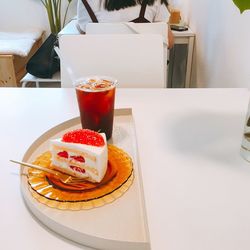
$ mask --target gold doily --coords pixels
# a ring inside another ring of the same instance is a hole
[[[40,202],[54,208],[65,210],[74,210],[89,209],[102,206],[115,200],[125,193],[131,185],[133,181],[133,164],[131,159],[128,154],[121,149],[113,145],[108,145],[108,168],[105,176],[100,183],[92,183],[85,181],[79,185],[68,185],[64,184],[54,177],[45,173],[45,172],[34,169],[28,169],[28,180],[29,188],[34,198],[35,198]],[[45,152],[36,159],[33,163],[44,167],[49,167],[51,163],[51,152]]]

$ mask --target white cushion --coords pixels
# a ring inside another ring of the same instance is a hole
[[[9,54],[18,55],[24,57],[28,55],[33,45],[36,41],[42,35],[42,31],[40,30],[26,30],[28,31],[20,32],[0,32],[0,54]]]

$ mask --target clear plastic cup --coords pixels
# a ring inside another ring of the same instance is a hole
[[[93,130],[99,132],[104,132],[108,140],[112,135],[113,125],[114,111],[115,93],[117,82],[118,81],[110,77],[104,76],[90,76],[76,81],[75,86],[78,103],[79,108],[82,127]]]

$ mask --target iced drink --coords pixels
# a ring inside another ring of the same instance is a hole
[[[181,17],[180,10],[176,9],[172,9],[170,14],[171,14],[169,19],[169,23],[172,24],[179,24],[181,20]]]
[[[114,109],[115,93],[115,89],[117,81],[113,79],[106,77],[88,77],[90,78],[83,79],[79,81],[75,85],[80,114],[82,127],[105,133],[108,140],[112,135],[113,123]]]

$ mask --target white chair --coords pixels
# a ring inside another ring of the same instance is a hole
[[[63,58],[67,60],[73,71],[76,78],[80,78],[91,75],[104,75],[111,76],[117,79],[119,83],[117,87],[127,87],[136,88],[141,87],[162,88],[167,86],[164,77],[164,61],[162,36],[154,34],[141,35],[122,34],[124,35],[64,35],[59,38],[60,51]],[[72,83],[67,72],[64,68],[63,64],[61,64],[61,87],[72,87]]]
[[[163,39],[163,43],[166,45],[168,44],[168,40],[167,31],[168,27],[166,23],[162,22],[150,23],[138,23],[128,22],[125,22],[121,23],[88,23],[86,26],[86,34],[157,34],[161,35]]]
[[[120,23],[88,23],[86,26],[86,34],[140,34],[158,34],[162,36],[164,48],[164,76],[167,87],[167,68],[168,54],[169,56],[168,49],[168,35],[167,29],[168,31],[168,27],[167,23],[162,22],[150,23],[139,23],[127,22],[124,22]]]

